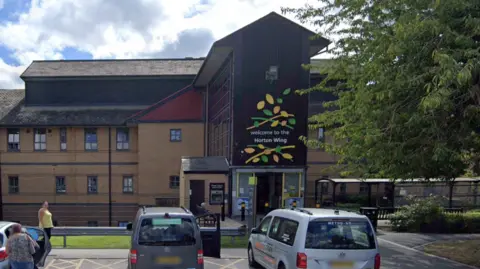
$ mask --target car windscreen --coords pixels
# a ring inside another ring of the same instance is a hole
[[[194,224],[191,219],[187,218],[173,217],[154,217],[142,219],[138,233],[138,244],[145,245],[177,246],[194,245],[196,242]]]
[[[321,219],[323,220],[314,220],[309,222],[307,231],[305,248],[310,249],[375,249],[376,247],[375,239],[373,230],[369,222],[366,220],[361,219],[327,220]]]

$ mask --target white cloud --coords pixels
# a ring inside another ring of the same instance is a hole
[[[280,7],[299,7],[308,2],[319,2],[314,0],[149,0],[32,0],[29,10],[19,15],[17,21],[0,24],[0,43],[13,51],[13,55],[22,66],[28,66],[32,60],[43,59],[58,59],[64,57],[60,54],[64,48],[69,47],[91,53],[94,58],[132,58],[153,55],[169,56],[161,53],[164,48],[166,52],[171,50],[171,44],[179,41],[180,33],[190,33],[197,28],[205,37],[201,42],[210,42],[223,37],[272,11],[280,12]],[[16,72],[23,67],[10,67],[2,61],[0,67],[2,71],[8,69],[7,75],[0,75],[0,89],[11,85],[18,85],[18,80],[7,82],[4,77]],[[199,50],[186,49],[185,43],[179,47],[197,55],[184,55],[188,56],[205,56],[206,50],[211,44],[196,44],[187,38],[183,38],[192,47],[198,46]],[[174,54],[178,58],[180,51]]]

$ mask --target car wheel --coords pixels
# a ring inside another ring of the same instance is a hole
[[[255,261],[253,250],[251,244],[249,244],[248,247],[248,262],[250,267],[252,267],[256,268],[260,265]]]

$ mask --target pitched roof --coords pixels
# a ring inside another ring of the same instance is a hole
[[[130,117],[130,120],[137,122],[153,122],[151,121],[159,122],[182,121],[201,121],[203,118],[203,98],[201,94],[193,89],[189,84],[186,88],[181,89],[167,97],[143,110],[136,113]]]
[[[225,173],[229,173],[229,166],[228,162],[226,158],[222,156],[210,156],[206,157],[182,157],[182,169],[184,173]]]
[[[33,61],[21,76],[21,78],[38,77],[84,77],[107,76],[152,76],[175,75],[196,75],[203,62],[204,58],[186,58],[184,59],[145,59],[123,60],[57,60]]]
[[[5,116],[0,119],[0,125],[7,126],[95,126],[118,125],[123,125],[128,117],[140,110],[142,108],[124,107],[68,107],[64,108],[54,107],[24,107],[24,100],[22,100]]]
[[[25,95],[25,91],[23,90],[0,90],[0,119],[2,118],[6,115],[23,99]]]

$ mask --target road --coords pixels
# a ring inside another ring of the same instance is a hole
[[[473,267],[463,265],[437,257],[427,255],[416,249],[412,245],[408,246],[401,245],[394,241],[390,241],[388,236],[379,236],[380,251],[382,258],[382,269],[429,269],[433,268],[438,269],[472,269]],[[107,269],[124,269],[128,266],[125,258],[128,254],[128,250],[69,250],[57,249],[52,251],[52,255],[47,261],[45,269],[92,269],[96,268]],[[246,251],[241,249],[230,249],[221,254],[226,257],[222,259],[205,258],[205,269],[232,269],[249,268],[246,258]],[[424,242],[418,242],[418,246]]]

